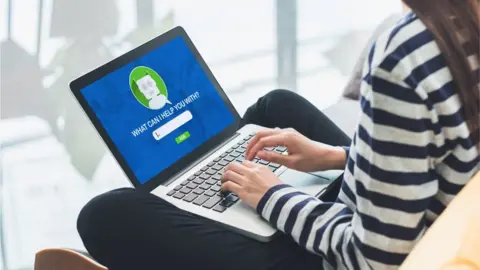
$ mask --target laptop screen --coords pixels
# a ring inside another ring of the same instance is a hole
[[[140,184],[144,184],[201,145],[235,122],[235,118],[211,82],[182,37],[177,37],[81,89],[81,93],[136,177]]]

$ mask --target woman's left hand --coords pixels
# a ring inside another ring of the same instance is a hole
[[[222,181],[222,190],[235,193],[240,199],[251,207],[256,208],[260,200],[271,187],[282,184],[281,180],[269,169],[267,167],[259,165],[250,161],[245,161],[242,163],[233,162],[226,167]]]

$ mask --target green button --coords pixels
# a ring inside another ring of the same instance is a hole
[[[175,138],[176,143],[179,144],[181,143],[190,137],[190,133],[187,131],[183,133],[182,134]]]

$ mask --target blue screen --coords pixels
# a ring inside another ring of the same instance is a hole
[[[235,122],[233,115],[182,38],[178,37],[83,88],[81,92],[114,143],[141,184],[145,183],[202,144]]]

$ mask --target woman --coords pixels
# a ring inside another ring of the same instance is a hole
[[[234,193],[285,234],[268,243],[260,243],[230,232],[210,222],[179,210],[154,196],[125,189],[109,192],[94,199],[83,209],[78,221],[78,229],[88,251],[100,262],[113,269],[323,269],[393,269],[399,266],[426,230],[479,168],[480,97],[479,82],[479,12],[476,0],[404,0],[412,11],[390,31],[381,36],[372,48],[365,66],[361,102],[363,112],[349,152],[329,145],[345,145],[350,140],[313,106],[299,96],[287,91],[275,91],[262,98],[246,112],[244,120],[269,127],[292,127],[296,129],[269,129],[259,133],[247,147],[247,159],[257,156],[301,171],[315,171],[346,166],[340,193],[334,202],[327,202],[298,192],[292,187],[285,185],[269,170],[250,162],[230,164],[225,171],[222,188]],[[265,147],[285,144],[290,152],[287,156],[261,151]]]

